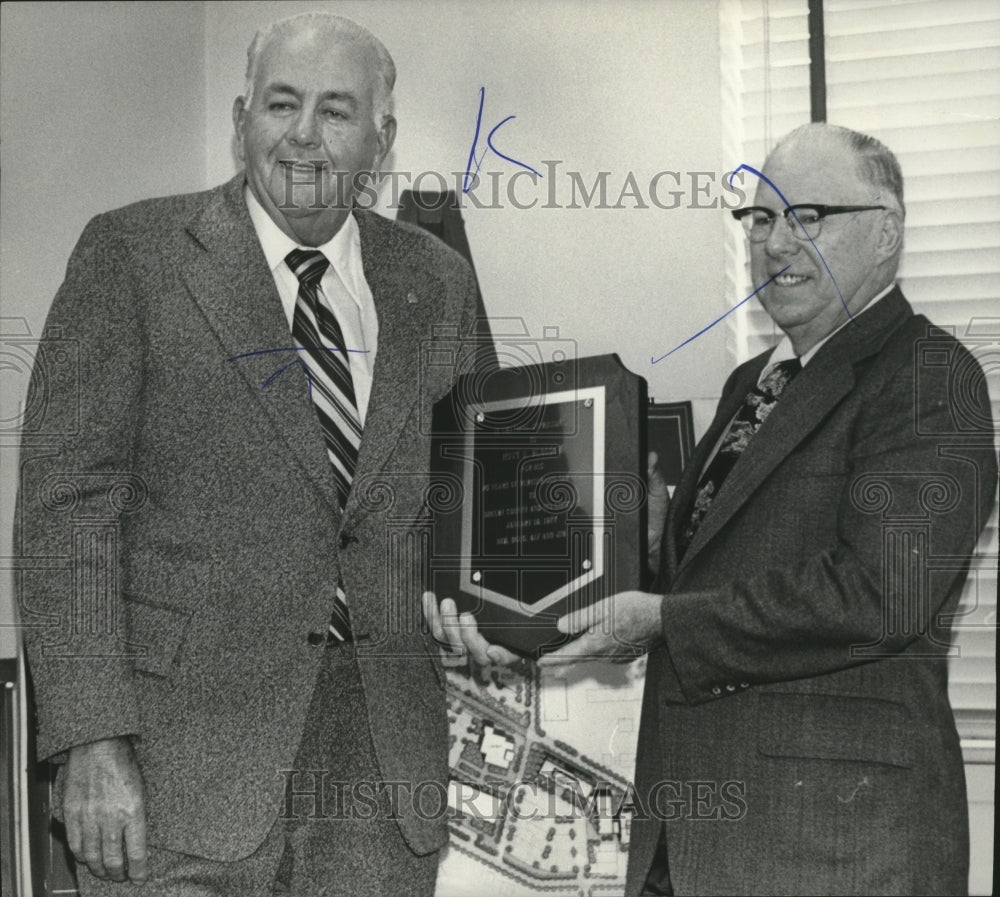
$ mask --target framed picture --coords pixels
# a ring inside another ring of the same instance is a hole
[[[690,401],[665,403],[659,403],[651,401],[648,406],[647,417],[647,436],[648,450],[657,452],[658,458],[657,466],[667,485],[671,496],[693,451],[695,443],[692,405]]]

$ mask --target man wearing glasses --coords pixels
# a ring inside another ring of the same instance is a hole
[[[895,280],[903,242],[904,207],[899,163],[881,142],[843,128],[810,124],[791,133],[772,151],[759,178],[753,207],[734,212],[747,230],[753,278],[763,306],[784,334],[777,346],[737,368],[726,382],[716,416],[681,480],[665,518],[658,593],[621,592],[586,616],[563,617],[559,628],[582,635],[541,663],[566,663],[586,657],[631,658],[639,646],[650,654],[638,750],[627,894],[961,893],[967,889],[968,825],[962,754],[946,688],[950,627],[974,545],[991,509],[997,474],[986,385],[979,364],[957,341],[914,313]],[[436,629],[479,662],[503,659],[446,600]]]

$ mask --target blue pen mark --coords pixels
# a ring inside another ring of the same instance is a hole
[[[787,265],[782,270],[778,272],[758,287],[746,297],[724,313],[718,318],[702,329],[663,355],[657,358],[651,358],[651,364],[657,363],[691,342],[703,334],[721,321],[730,314],[755,296],[778,276],[785,272],[791,265]]]
[[[463,182],[462,193],[466,194],[471,188],[489,150],[501,158],[540,177],[544,176],[539,172],[530,166],[503,153],[493,144],[493,135],[505,124],[517,116],[509,115],[492,128],[487,137],[487,148],[478,159],[476,153],[479,144],[485,100],[485,87],[480,87],[480,100],[474,137],[470,150]],[[476,164],[473,172],[473,163]]]
[[[308,368],[301,359],[297,358],[278,369],[275,373],[268,377],[261,386],[261,392],[267,388],[286,370],[294,365],[300,365],[305,371],[309,382],[310,394],[311,399],[312,385],[312,379]]]
[[[792,209],[792,214],[799,226],[816,252],[824,268],[831,278],[846,313],[851,322],[858,326],[845,300],[833,274],[820,251],[801,223],[796,212]],[[787,208],[792,205],[775,184],[761,172],[743,162],[730,174],[729,183],[732,187],[732,179],[739,172],[744,170],[749,172],[765,182],[778,196]]]
[[[261,391],[266,389],[283,373],[290,368],[297,365],[302,367],[306,374],[309,387],[309,396],[312,401],[313,380],[310,370],[303,360],[297,357],[292,361],[284,365],[264,380]],[[284,352],[297,352],[308,351],[305,347],[296,346],[257,350],[229,357],[230,362],[261,355]],[[342,351],[349,353],[367,354],[370,350],[364,349],[353,349],[349,348]],[[339,348],[332,346],[324,346],[325,350],[331,352],[341,352]]]
[[[295,352],[308,351],[305,347],[297,346],[292,347],[283,347],[268,349],[257,350],[239,354],[226,360],[233,361],[249,357],[280,352]],[[348,348],[342,351],[349,353],[354,353],[367,354],[370,350]],[[338,347],[332,346],[323,346],[325,350],[331,352],[337,352],[341,351]]]

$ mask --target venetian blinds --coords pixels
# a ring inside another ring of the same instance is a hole
[[[828,121],[877,136],[898,155],[905,179],[906,235],[899,280],[914,308],[964,341],[987,372],[995,422],[1000,420],[1000,5],[993,0],[823,0]],[[722,54],[727,163],[730,155],[757,167],[780,136],[810,119],[807,0],[722,0]],[[972,563],[960,615],[954,623],[961,656],[951,662],[951,695],[962,734],[969,742],[994,738],[996,701],[997,517],[996,508]],[[780,334],[758,305],[747,305],[730,323],[728,344],[735,362],[744,360],[777,341]],[[733,304],[751,290],[741,232],[727,224],[728,270]]]
[[[727,171],[745,163],[759,169],[766,155],[781,136],[810,120],[810,96],[807,0],[721,0],[720,9],[723,109],[723,163]],[[741,363],[777,342],[780,335],[758,302],[751,300],[727,318],[727,348],[734,363]],[[729,305],[733,305],[752,291],[743,227],[726,215],[726,277]],[[750,203],[757,184],[749,174],[742,181]]]

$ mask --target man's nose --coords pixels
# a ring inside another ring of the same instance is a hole
[[[769,255],[776,256],[785,256],[798,250],[800,241],[794,237],[785,217],[780,214],[774,221],[765,243],[765,247]],[[793,227],[797,225],[793,221]]]
[[[311,110],[302,109],[296,117],[288,135],[289,140],[296,145],[305,146],[318,146],[320,142],[320,131],[317,118]]]

